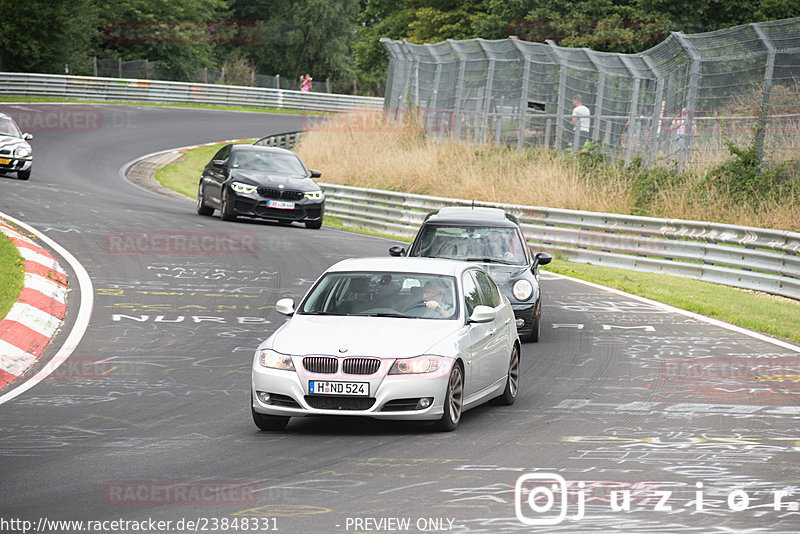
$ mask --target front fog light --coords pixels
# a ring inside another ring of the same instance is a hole
[[[269,393],[260,391],[257,391],[257,396],[260,402],[265,404],[269,404],[270,397]]]
[[[524,319],[520,318],[518,319],[516,319],[516,326],[517,328],[521,328],[524,324],[525,323]]]
[[[427,397],[426,397],[419,399],[419,400],[416,406],[416,409],[424,409],[429,407],[432,403],[433,398]]]

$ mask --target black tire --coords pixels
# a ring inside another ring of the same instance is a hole
[[[516,400],[519,390],[519,363],[520,365],[519,349],[515,344],[510,357],[507,380],[505,389],[502,395],[498,398],[498,402],[503,405],[512,405]]]
[[[464,379],[463,372],[459,364],[455,363],[450,374],[444,405],[444,413],[441,419],[435,423],[434,428],[439,431],[453,431],[458,425],[461,419],[463,403],[463,391]]]
[[[311,229],[319,229],[321,228],[323,223],[322,219],[321,219],[317,221],[309,221],[305,222],[305,224],[306,228]]]
[[[260,430],[265,431],[283,430],[287,425],[290,419],[290,416],[275,416],[257,413],[251,406],[251,410],[254,423]]]
[[[197,198],[196,211],[198,215],[207,216],[211,216],[215,210],[213,208],[209,207],[205,204],[204,194],[204,190],[201,183],[198,187],[198,193]]]
[[[26,180],[30,179],[31,169],[29,169],[25,171],[17,171],[17,176],[19,180]]]
[[[219,211],[220,213],[220,219],[224,221],[235,221],[237,217],[233,210],[233,206],[228,200],[228,196],[227,191],[224,191],[221,199]]]

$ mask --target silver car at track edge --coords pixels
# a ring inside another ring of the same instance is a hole
[[[261,430],[282,430],[291,418],[315,415],[355,416],[382,419],[432,421],[439,430],[450,431],[457,427],[464,411],[495,398],[508,406],[516,400],[519,390],[519,358],[520,344],[510,303],[482,267],[461,261],[427,258],[363,258],[343,260],[329,268],[316,282],[297,306],[292,299],[280,299],[275,309],[290,318],[259,346],[253,358],[251,381],[251,409],[254,422]]]

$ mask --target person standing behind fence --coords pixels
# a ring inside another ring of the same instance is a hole
[[[572,101],[574,108],[572,112],[572,123],[575,129],[578,133],[577,137],[578,141],[575,149],[578,150],[582,149],[586,142],[589,141],[590,133],[590,118],[591,114],[589,108],[583,105],[581,95],[575,94]],[[573,143],[575,138],[573,137]]]
[[[301,77],[301,86],[300,90],[304,92],[309,92],[311,91],[312,83],[312,79],[309,74],[307,74]]]

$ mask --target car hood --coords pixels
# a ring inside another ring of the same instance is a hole
[[[307,191],[315,191],[321,189],[310,177],[300,176],[292,176],[278,175],[255,171],[239,170],[234,170],[230,172],[231,179],[253,185],[260,186],[269,186],[276,187],[283,186],[288,189]]]
[[[524,278],[531,279],[530,266],[509,265],[494,263],[479,263],[492,277],[498,285],[504,285],[513,280]]]
[[[25,140],[18,137],[8,136],[0,134],[0,149],[6,150],[13,150],[19,146],[30,148],[30,144]]]
[[[295,315],[265,344],[278,352],[297,355],[322,354],[348,356],[369,356],[387,358],[410,357],[428,353],[438,345],[441,353],[443,343],[463,326],[462,320],[409,319],[395,318],[339,316],[319,316]],[[346,352],[339,351],[346,348]]]

